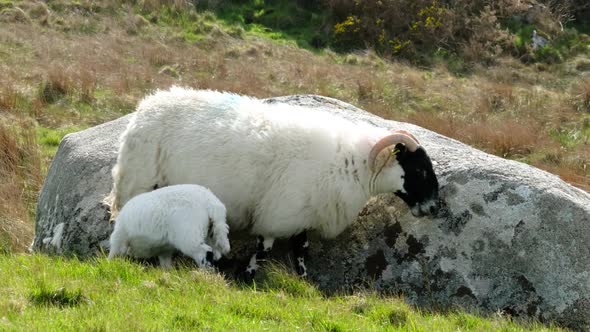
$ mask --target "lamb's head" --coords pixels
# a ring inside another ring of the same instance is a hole
[[[420,145],[414,136],[404,131],[397,131],[392,134],[383,138],[374,145],[369,156],[369,167],[371,171],[370,185],[373,192],[393,192],[409,206],[413,215],[417,217],[436,214],[438,210],[438,197],[439,185],[430,159],[424,148]]]

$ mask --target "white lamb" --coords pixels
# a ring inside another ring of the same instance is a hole
[[[194,259],[199,267],[210,267],[211,259],[217,260],[230,251],[230,246],[228,238],[228,226],[226,222],[226,209],[222,202],[208,189],[198,185],[185,184],[166,187],[136,196],[127,202],[116,219],[115,227],[110,239],[110,247],[109,260],[118,255],[128,255],[139,258],[147,258],[158,256],[160,265],[165,268],[170,268],[172,264],[172,254],[177,250]]]

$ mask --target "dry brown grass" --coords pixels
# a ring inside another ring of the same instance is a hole
[[[178,11],[187,10],[191,9],[191,1],[185,0],[143,0],[142,3],[142,10],[148,12],[156,12],[164,7],[164,6],[173,8]]]
[[[590,192],[590,146],[586,145],[583,151],[575,155],[569,154],[560,149],[551,154],[547,154],[545,159],[538,161],[534,165],[551,173],[559,175],[563,180],[571,184],[588,192]]]
[[[0,121],[0,251],[11,250],[22,251],[29,245],[33,234],[33,224],[30,217],[32,209],[36,200],[36,194],[40,188],[42,181],[39,149],[36,140],[35,130],[30,122],[13,118],[11,126]]]
[[[39,91],[39,97],[42,102],[47,103],[53,103],[68,94],[72,93],[74,89],[71,79],[67,75],[66,68],[60,64],[58,65],[51,65],[47,71]]]
[[[578,111],[590,113],[590,79],[585,79],[575,85],[572,89],[572,93],[571,101],[573,105]]]
[[[17,102],[18,98],[17,91],[13,87],[4,85],[0,90],[0,111],[10,112],[16,110]]]
[[[533,126],[517,122],[513,120],[504,120],[502,121],[486,120],[475,122],[468,122],[462,119],[437,117],[428,114],[421,113],[409,117],[409,121],[421,126],[432,130],[449,137],[465,142],[470,142],[475,146],[487,152],[507,158],[511,158],[518,157],[530,154],[540,144],[549,143],[543,136],[541,131]]]
[[[508,84],[498,83],[492,84],[487,84],[481,87],[481,103],[480,110],[487,113],[495,113],[499,112],[506,111],[509,106],[514,103],[514,98],[515,98],[513,86]]]

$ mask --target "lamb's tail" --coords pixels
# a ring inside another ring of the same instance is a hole
[[[129,247],[128,238],[127,234],[124,230],[116,228],[111,235],[110,240],[110,248],[108,258],[110,260],[117,256],[122,256],[127,254]]]
[[[213,247],[214,251],[215,259],[219,259],[223,255],[229,253],[230,249],[230,245],[228,237],[229,229],[226,220],[226,211],[225,207],[221,206],[216,206],[211,208],[210,215],[210,220],[211,222],[209,230],[209,244]]]

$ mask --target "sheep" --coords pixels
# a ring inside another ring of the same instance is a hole
[[[182,183],[200,183],[207,186],[226,204],[231,230],[249,229],[257,238],[257,252],[251,257],[245,275],[254,276],[258,261],[263,260],[277,238],[292,238],[298,274],[307,276],[304,260],[308,250],[307,231],[314,230],[326,239],[336,237],[353,222],[371,196],[386,192],[395,193],[409,206],[414,217],[433,214],[438,210],[438,183],[430,158],[414,137],[405,131],[393,132],[364,123],[354,123],[329,113],[283,103],[267,103],[256,98],[224,92],[173,87],[165,91],[158,91],[142,100],[121,137],[117,161],[112,171],[113,188],[106,200],[113,214],[131,198],[154,187]]]
[[[226,208],[211,191],[198,185],[186,184],[165,187],[138,195],[128,201],[122,209],[115,222],[114,230],[110,238],[110,250],[108,258],[112,259],[119,255],[129,255],[138,258],[147,258],[158,256],[161,267],[169,269],[172,265],[172,254],[177,250],[194,259],[198,266],[207,268],[211,267],[211,259],[217,260],[230,251],[230,246],[228,238],[228,226],[226,222]]]

